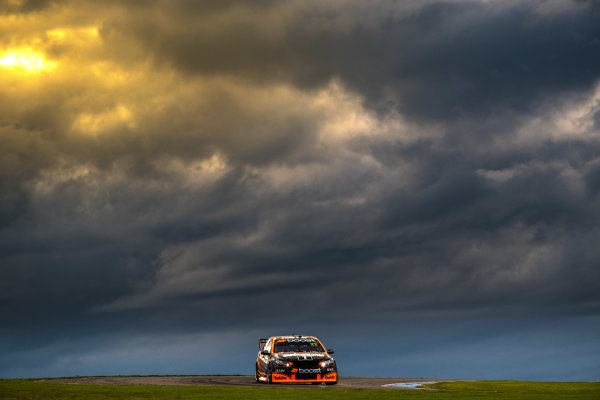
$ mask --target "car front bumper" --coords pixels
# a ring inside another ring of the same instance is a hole
[[[322,374],[298,374],[293,372],[288,374],[274,372],[276,373],[272,373],[272,382],[304,382],[308,383],[333,382],[337,382],[338,377],[337,372],[330,372]]]

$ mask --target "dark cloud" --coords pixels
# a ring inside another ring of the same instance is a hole
[[[381,8],[391,10],[375,14],[371,26],[360,18],[361,8],[309,5],[294,13],[283,6],[258,11],[244,6],[231,7],[219,14],[218,23],[213,23],[213,13],[205,15],[203,9],[178,9],[166,14],[149,13],[132,23],[129,19],[115,20],[105,26],[106,37],[118,46],[117,41],[133,36],[140,46],[150,51],[156,63],[170,65],[189,73],[232,75],[256,81],[283,80],[308,88],[324,85],[331,79],[340,78],[349,87],[362,93],[372,106],[388,110],[390,102],[409,116],[423,120],[474,117],[508,111],[524,113],[563,94],[587,92],[597,80],[600,67],[598,12],[592,3],[581,3],[589,10],[543,15],[531,4],[494,5],[470,2],[432,2],[400,17],[392,10],[403,6],[387,4]],[[179,21],[183,14],[196,22],[182,26]]]
[[[598,125],[598,15],[594,3],[568,1],[495,4],[471,1],[329,5],[310,2],[207,2],[158,2],[96,5],[58,3],[27,19],[6,19],[6,32],[15,31],[0,50],[39,48],[20,52],[35,67],[43,57],[57,66],[33,72],[5,61],[8,73],[0,77],[0,167],[0,295],[2,351],[13,366],[0,369],[0,375],[194,372],[194,364],[172,340],[211,354],[205,338],[228,337],[244,349],[250,336],[249,366],[255,349],[254,336],[293,331],[322,332],[347,351],[339,355],[351,374],[433,375],[455,371],[434,366],[433,350],[449,361],[459,349],[476,349],[494,361],[523,335],[529,338],[570,322],[579,327],[597,328],[600,285],[598,243],[600,147]],[[481,372],[479,361],[464,359],[464,378],[590,379],[590,374],[573,368],[567,378],[559,364],[547,370],[530,363],[515,377],[506,363],[497,363],[506,372]],[[406,334],[415,348],[401,346],[378,361],[392,370],[375,367],[375,357],[347,355],[358,338],[371,342],[382,331],[391,342]],[[565,328],[555,337],[581,340],[579,349],[598,349],[598,341]],[[251,373],[240,364],[219,366],[218,372]],[[577,353],[571,359],[597,372],[598,365]],[[143,356],[148,347],[165,346],[165,354],[155,357]],[[371,374],[358,368],[360,360],[374,365]],[[182,361],[186,371],[168,369],[175,359]],[[561,341],[544,335],[547,346],[563,345]],[[135,359],[112,369],[127,353]],[[532,350],[534,359],[551,362]],[[143,363],[157,363],[151,372]]]
[[[586,174],[585,179],[590,196],[596,197],[600,192],[600,164],[596,164],[590,168],[589,172]]]
[[[13,14],[19,14],[37,12],[50,8],[64,2],[59,0],[24,0],[20,1],[2,0],[0,3],[0,13]]]

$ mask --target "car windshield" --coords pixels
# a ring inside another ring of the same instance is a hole
[[[276,341],[274,349],[274,353],[295,352],[317,352],[321,353],[325,351],[322,346],[316,341],[296,341],[298,340],[291,341],[283,339]]]

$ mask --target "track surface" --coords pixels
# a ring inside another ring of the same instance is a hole
[[[231,386],[268,386],[265,384],[257,384],[253,376],[220,376],[126,376],[104,377],[85,377],[52,379],[47,381],[75,384],[101,384],[124,385],[162,385],[183,386],[206,385]],[[340,377],[337,385],[333,386],[304,384],[289,384],[279,383],[272,386],[281,387],[324,388],[348,388],[381,389],[386,387],[382,386],[388,384],[411,382],[421,382],[450,381],[448,380],[416,378],[378,378],[356,377]]]

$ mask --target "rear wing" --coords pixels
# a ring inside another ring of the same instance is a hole
[[[261,338],[259,340],[259,349],[262,349],[268,340],[269,339],[265,339]]]

